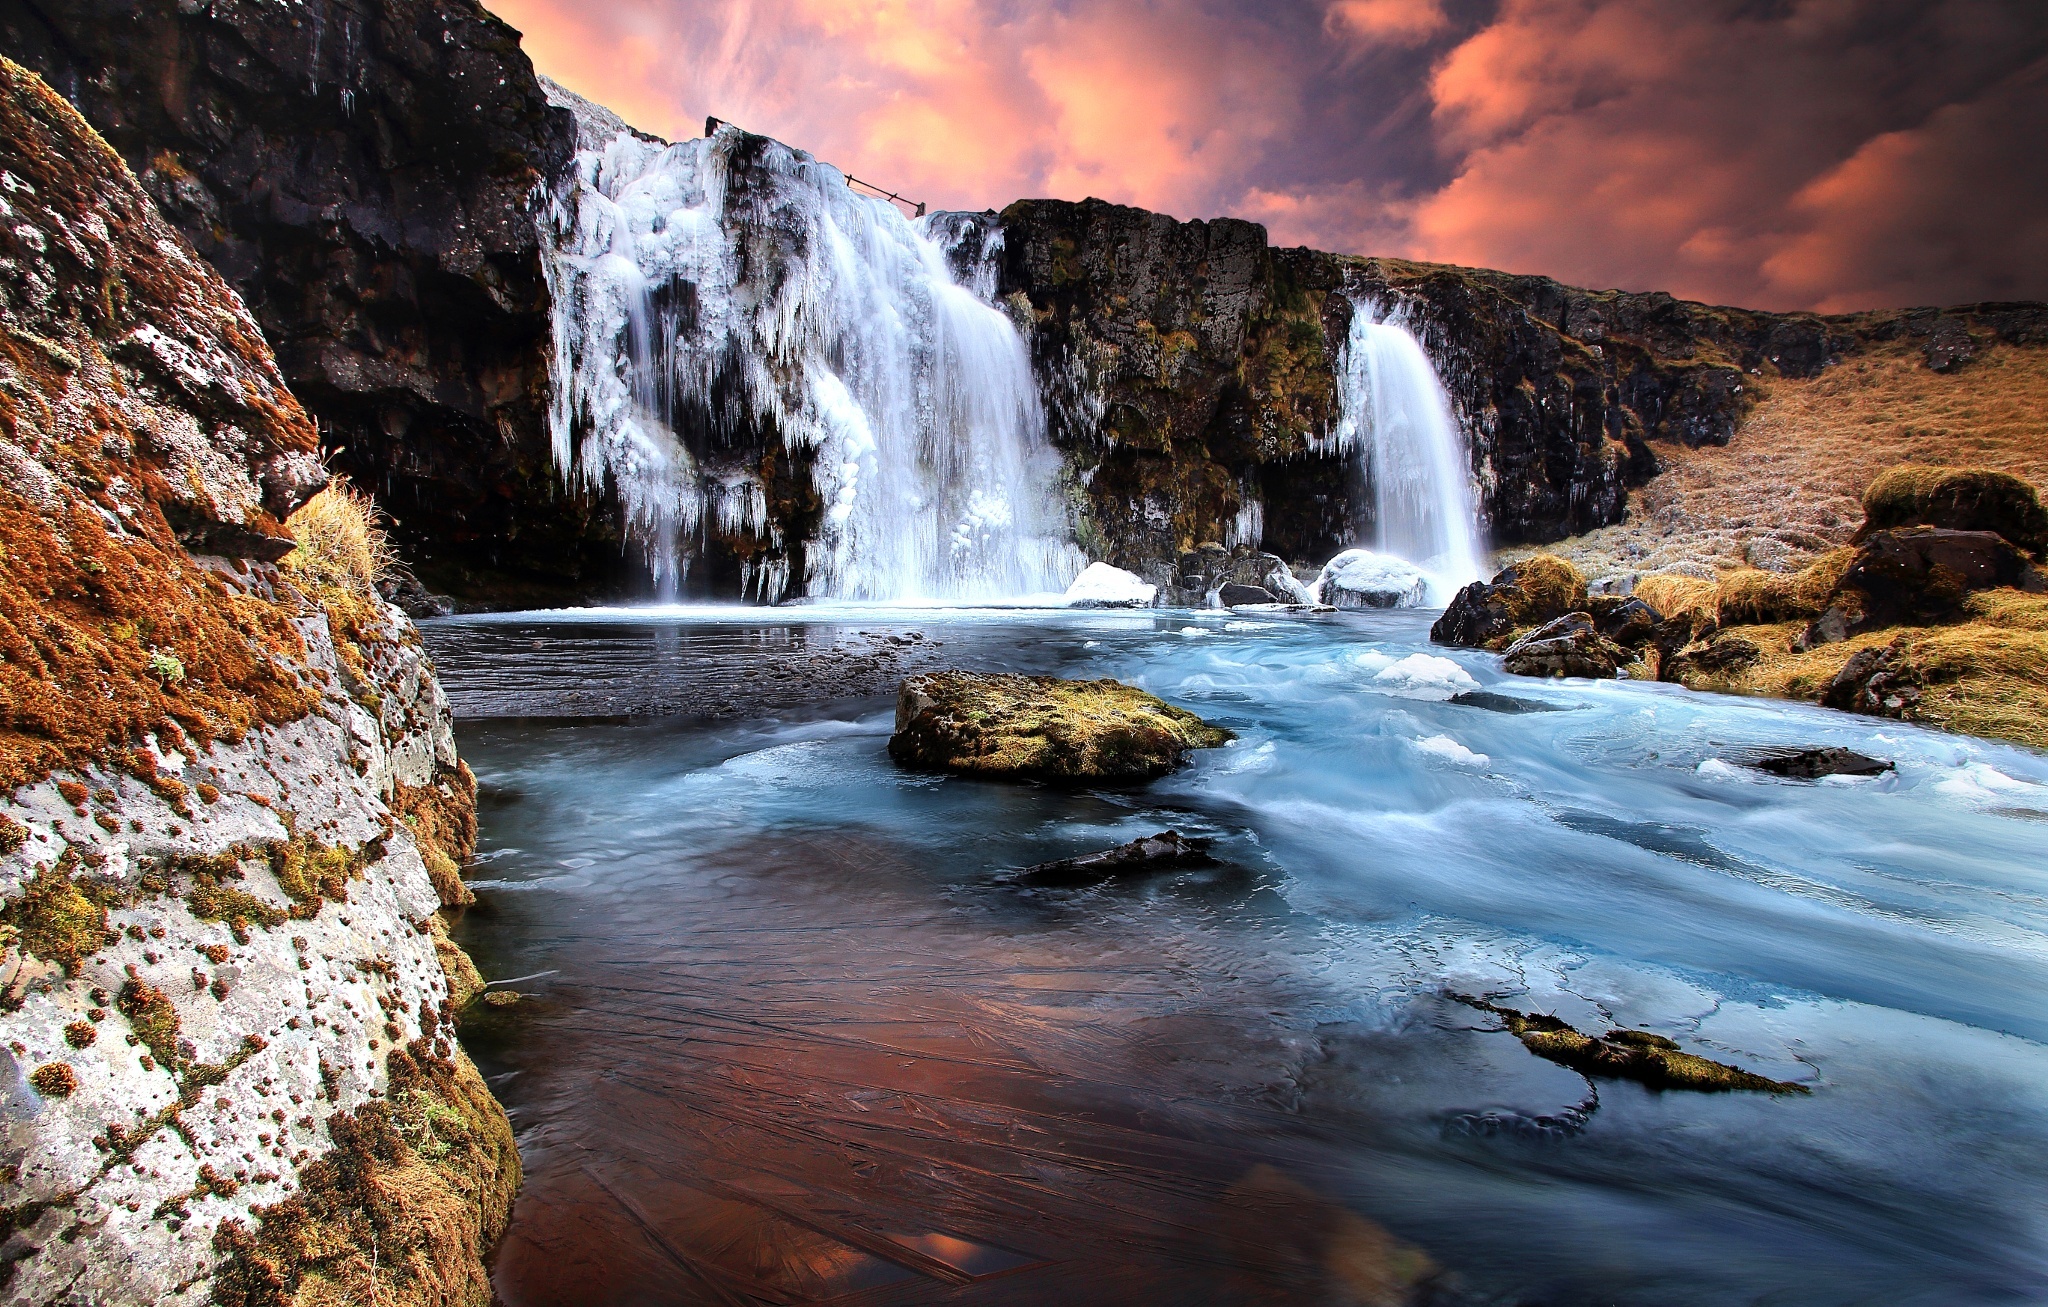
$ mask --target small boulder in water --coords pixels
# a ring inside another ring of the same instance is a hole
[[[1624,649],[1598,632],[1588,613],[1573,612],[1553,620],[1512,644],[1505,652],[1503,667],[1509,674],[1540,677],[1580,677],[1612,680],[1629,657]]]
[[[900,688],[895,731],[888,745],[890,756],[902,766],[988,777],[1085,782],[1122,782],[1154,779],[1183,764],[1193,749],[1220,746],[1233,738],[1232,733],[1116,680],[1079,681],[1045,677],[948,671],[906,677]]]
[[[1556,705],[1476,689],[1454,695],[1447,701],[1454,705],[1471,707],[1504,714],[1519,714],[1560,711]]]
[[[1123,874],[1150,872],[1211,863],[1210,839],[1184,837],[1170,830],[1102,851],[1034,865],[1016,873],[1012,879],[1042,884],[1073,883]]]
[[[1157,594],[1157,587],[1144,581],[1133,573],[1102,562],[1095,562],[1086,567],[1064,593],[1067,606],[1082,608],[1151,607]]]
[[[1421,606],[1427,599],[1427,579],[1419,569],[1402,559],[1362,549],[1345,550],[1327,563],[1310,589],[1322,603],[1341,609],[1388,608]]]
[[[1844,747],[1832,746],[1808,748],[1768,748],[1752,750],[1730,760],[1782,777],[1809,780],[1835,775],[1869,777],[1895,770],[1894,762],[1870,757]]]
[[[1706,1092],[1742,1091],[1805,1094],[1811,1091],[1799,1083],[1774,1081],[1738,1067],[1683,1052],[1675,1041],[1646,1031],[1615,1029],[1600,1037],[1588,1036],[1557,1017],[1500,1007],[1469,996],[1453,995],[1458,1001],[1498,1017],[1530,1052],[1591,1077],[1632,1079],[1654,1089],[1679,1089]]]

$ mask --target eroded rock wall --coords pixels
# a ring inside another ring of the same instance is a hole
[[[135,178],[61,97],[16,65],[0,63],[0,505],[0,1226],[0,1300],[25,1303],[279,1303],[325,1283],[333,1300],[486,1303],[481,1256],[502,1225],[519,1170],[505,1118],[452,1038],[452,1017],[476,975],[443,934],[438,910],[465,892],[446,872],[461,855],[474,786],[455,754],[449,709],[409,622],[381,600],[296,585],[274,561],[293,547],[280,520],[322,483],[313,431],[238,297],[157,214]]]
[[[77,105],[134,170],[169,218],[242,294],[343,471],[376,495],[394,520],[403,555],[429,587],[501,607],[615,593],[631,582],[614,506],[604,497],[567,491],[552,465],[546,422],[548,302],[530,201],[535,186],[565,163],[573,149],[570,115],[549,106],[514,31],[473,0],[212,0],[0,0],[0,43]]]

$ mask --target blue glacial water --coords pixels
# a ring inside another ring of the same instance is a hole
[[[1493,655],[1429,647],[1426,614],[998,613],[821,609],[513,615],[427,624],[483,794],[477,908],[456,932],[486,972],[532,997],[472,1021],[465,1036],[515,1118],[529,1177],[494,1274],[504,1302],[804,1301],[927,1302],[2023,1303],[2048,1301],[2048,761],[2022,749],[1796,705],[1629,682],[1539,682],[1503,676]],[[1122,678],[1234,729],[1239,740],[1142,789],[1082,791],[905,774],[885,756],[898,671],[940,665]],[[1456,994],[1558,1015],[1583,1029],[1638,1028],[1813,1092],[1802,1095],[1660,1093],[1541,1062]],[[1067,888],[1019,887],[1005,872],[1167,829],[1213,837],[1222,866]],[[1898,764],[1876,779],[1780,780],[1727,760],[1747,747],[1841,744]],[[1447,701],[1473,689],[1550,709],[1509,713]]]

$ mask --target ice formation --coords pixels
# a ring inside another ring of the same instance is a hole
[[[753,564],[743,582],[751,597],[983,600],[1062,590],[1080,569],[1025,343],[1006,315],[990,302],[1001,235],[972,215],[938,215],[914,225],[889,203],[853,193],[838,170],[801,152],[724,125],[709,137],[667,145],[624,131],[584,147],[542,217],[553,297],[553,457],[567,476],[616,485],[634,535],[645,542],[668,594],[706,532],[755,540],[760,558],[783,558],[760,437],[779,443],[786,473],[808,479],[823,506],[816,537],[803,546],[804,574],[791,578],[784,563]],[[965,279],[953,275],[949,253],[968,266]]]
[[[1428,600],[1429,579],[1417,566],[1403,559],[1363,549],[1346,550],[1328,563],[1310,588],[1317,602],[1340,608],[1418,607]]]
[[[1090,563],[1066,590],[1064,600],[1068,605],[1078,607],[1150,607],[1156,596],[1158,588],[1132,573],[1103,562]]]

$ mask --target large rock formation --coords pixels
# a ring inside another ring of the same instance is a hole
[[[342,469],[390,511],[404,556],[430,587],[503,604],[615,593],[627,580],[616,511],[607,503],[567,491],[552,465],[547,429],[548,299],[530,197],[572,153],[570,115],[547,104],[515,32],[473,0],[316,0],[302,5],[245,0],[0,0],[0,38],[7,54],[38,72],[76,105],[125,159],[172,221],[242,294]]]
[[[446,703],[409,623],[373,596],[296,583],[284,517],[321,482],[313,431],[238,297],[156,213],[134,177],[60,96],[13,64],[0,60],[0,466],[0,1072],[0,1290],[9,1301],[113,1304],[320,1301],[488,1302],[480,1255],[502,1226],[519,1170],[506,1120],[451,1036],[451,1022],[476,973],[443,934],[437,911],[463,892],[452,863],[465,855],[474,784],[456,758]]]

